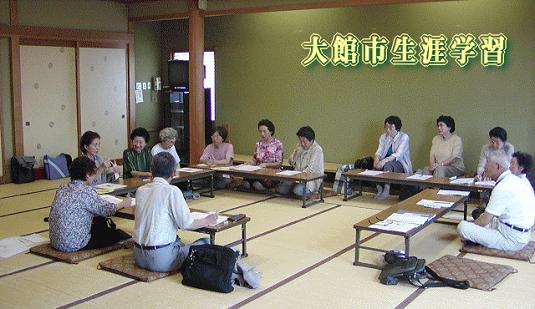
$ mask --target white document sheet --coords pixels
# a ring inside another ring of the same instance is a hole
[[[192,212],[190,213],[195,220],[198,220],[206,218],[211,213]],[[218,217],[216,225],[227,220],[229,218],[226,216],[218,215]]]
[[[93,186],[97,189],[108,189],[115,190],[120,189],[128,186],[124,185],[111,183],[102,183],[104,184],[100,184]]]
[[[382,171],[368,170],[367,170],[364,171],[358,174],[363,175],[365,175],[376,176],[386,172]]]
[[[474,180],[473,178],[456,178],[458,179],[451,180],[450,183],[455,184],[471,184],[475,181]]]
[[[235,170],[246,171],[255,171],[263,168],[259,166],[258,166],[242,164],[234,167]]]
[[[409,176],[405,179],[422,180],[426,180],[434,176],[430,175],[421,175],[415,174],[410,176]]]
[[[418,213],[405,212],[403,213],[394,213],[384,220],[376,223],[368,227],[384,230],[391,231],[406,232],[423,224],[434,216],[430,214]]]
[[[184,168],[180,168],[176,170],[180,172],[184,172],[191,173],[198,172],[202,171],[202,169],[194,168],[190,168],[186,167]]]
[[[469,191],[451,190],[439,190],[437,194],[439,195],[456,196],[461,196],[468,197],[470,193]]]
[[[211,169],[221,171],[229,171],[230,169],[230,167],[228,166],[214,166],[216,167],[212,167]]]
[[[480,185],[491,186],[495,186],[496,182],[492,180],[488,180],[486,181],[479,181],[475,182],[475,185]]]
[[[302,173],[302,171],[286,170],[284,171],[282,171],[276,174],[283,176],[292,176]]]
[[[417,201],[417,205],[420,205],[428,208],[432,208],[436,209],[441,208],[446,208],[450,207],[455,203],[453,202],[441,201],[433,200],[423,199],[418,202]]]
[[[121,199],[111,195],[105,194],[99,196],[105,200],[114,204],[118,204],[123,200]],[[130,207],[134,207],[135,205],[135,198],[132,198],[132,201]]]
[[[31,235],[16,237],[5,238],[0,241],[0,258],[7,258],[14,255],[24,252],[28,250],[32,247],[49,241],[49,239],[42,236],[38,234],[31,234]]]

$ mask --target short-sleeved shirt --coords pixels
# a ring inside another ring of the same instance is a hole
[[[229,160],[233,158],[234,156],[233,145],[229,143],[222,143],[216,148],[213,143],[211,144],[210,144],[204,149],[203,153],[200,158],[201,161],[206,161],[210,159],[219,160]]]
[[[146,146],[141,152],[137,152],[136,150],[132,149],[128,149],[123,152],[123,178],[125,179],[133,177],[131,173],[132,171],[145,172],[149,172],[150,170],[151,161],[152,157],[151,152]]]
[[[86,246],[91,237],[90,233],[92,222],[94,216],[102,216],[107,217],[113,215],[117,209],[115,205],[100,198],[93,187],[87,185],[84,181],[76,180],[60,186],[52,203],[49,217],[50,235],[51,245],[58,250],[65,252],[73,252],[81,249]]]
[[[533,225],[535,218],[535,196],[533,191],[525,184],[521,178],[514,175],[508,170],[500,175],[494,188],[491,195],[485,211],[499,218],[500,221],[506,223],[525,229],[529,228]],[[517,241],[528,243],[531,233],[525,233],[516,235],[521,238]]]
[[[170,147],[169,149],[165,149],[162,147],[161,147],[160,143],[158,143],[152,147],[151,152],[152,156],[154,156],[161,152],[167,152],[171,154],[174,158],[177,165],[180,163],[180,159],[176,150],[175,146]]]
[[[257,165],[263,163],[271,163],[282,162],[283,156],[283,144],[278,139],[272,138],[269,142],[265,143],[261,141],[259,141],[255,144],[255,148],[253,156],[254,160]]]
[[[194,220],[179,188],[170,184],[164,179],[159,177],[155,177],[152,182],[137,189],[136,196],[135,222],[133,236],[135,242],[143,246],[152,246],[165,245],[174,242],[176,238],[177,229],[186,229],[191,225]]]
[[[463,146],[461,138],[455,134],[452,134],[446,139],[439,135],[435,136],[432,141],[432,147],[431,145],[430,155],[434,163],[440,163],[447,160],[452,157],[457,158],[449,165],[464,171],[465,166],[463,160]]]

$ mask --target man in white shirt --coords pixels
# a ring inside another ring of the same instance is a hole
[[[521,179],[512,174],[509,170],[510,163],[506,154],[502,151],[491,153],[485,166],[485,175],[496,181],[496,183],[484,213],[475,222],[462,221],[458,226],[457,230],[461,239],[477,243],[490,248],[515,251],[520,250],[531,240],[531,231],[535,218],[535,196],[533,191],[523,184]]]
[[[203,219],[196,220],[191,216],[190,211],[179,188],[169,184],[175,174],[176,162],[172,155],[163,151],[152,158],[151,167],[151,172],[154,178],[152,182],[140,187],[136,193],[135,223],[133,237],[135,241],[134,255],[137,266],[153,271],[164,272],[179,270],[188,254],[190,246],[210,243],[208,239],[204,238],[196,241],[190,245],[184,245],[177,236],[177,229],[195,230],[208,225],[216,224],[218,214],[212,214]]]

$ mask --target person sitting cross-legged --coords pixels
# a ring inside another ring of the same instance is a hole
[[[484,175],[496,181],[495,185],[484,213],[479,216],[474,222],[461,221],[457,228],[458,233],[461,239],[467,241],[477,243],[486,247],[495,249],[517,251],[525,247],[531,238],[531,231],[535,218],[535,196],[533,191],[527,186],[523,184],[521,179],[510,172],[509,167],[509,161],[507,155],[502,151],[495,151],[490,154],[486,163]]]
[[[136,265],[142,268],[158,272],[167,272],[179,270],[188,254],[190,246],[210,243],[208,238],[202,238],[189,245],[183,243],[177,235],[177,229],[195,230],[208,225],[214,225],[217,221],[217,214],[211,214],[203,219],[194,219],[179,188],[169,183],[175,174],[177,163],[173,155],[167,152],[162,152],[152,157],[151,170],[153,181],[139,188],[136,193],[136,200],[135,221],[133,237],[135,241],[134,256]]]
[[[300,128],[296,134],[299,140],[299,142],[290,156],[289,161],[290,165],[297,171],[301,171],[309,173],[313,173],[324,174],[324,160],[323,149],[315,140],[315,132],[311,127],[306,126]],[[293,193],[298,196],[307,195],[314,192],[317,192],[321,184],[322,178],[305,184],[300,183],[293,185]],[[277,186],[277,192],[284,195],[288,194],[292,188],[292,183],[284,181]]]

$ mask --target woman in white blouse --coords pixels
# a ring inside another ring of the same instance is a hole
[[[409,136],[405,133],[400,131],[403,124],[398,116],[388,116],[384,122],[384,128],[385,132],[380,136],[378,148],[375,154],[374,164],[374,169],[377,170],[412,174],[412,166],[410,158],[410,151]],[[377,184],[377,188],[378,192],[375,197],[377,199],[384,199],[389,196],[390,184],[385,184],[383,185]]]

